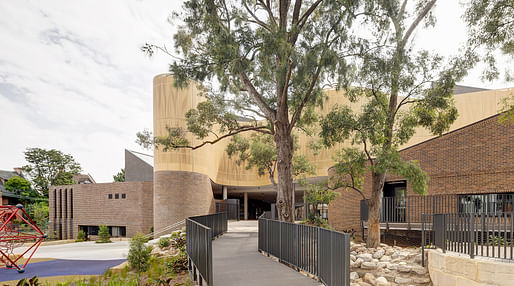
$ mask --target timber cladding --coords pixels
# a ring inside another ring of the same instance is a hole
[[[428,190],[428,195],[447,194],[472,194],[505,193],[514,192],[514,124],[502,124],[498,122],[499,114],[477,122],[402,150],[400,152],[401,157],[406,160],[417,160],[429,177]],[[340,195],[329,207],[329,223],[338,230],[353,230],[360,231],[360,220],[359,203],[362,198],[357,192],[339,189]],[[368,199],[371,193],[371,177],[368,172],[364,181],[363,192]],[[385,182],[401,180],[401,177],[388,175]],[[407,195],[415,195],[410,186],[407,181]],[[329,177],[334,174],[332,169],[329,169]]]
[[[125,182],[121,183],[80,184],[61,186],[52,186],[49,190],[49,235],[55,234],[59,239],[66,239],[75,238],[80,226],[94,226],[105,225],[126,227],[126,237],[131,237],[138,233],[149,233],[153,223],[153,182]]]

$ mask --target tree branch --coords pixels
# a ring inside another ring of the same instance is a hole
[[[238,74],[241,80],[246,87],[248,91],[252,96],[255,100],[257,105],[266,116],[267,119],[273,121],[277,120],[276,119],[276,112],[273,110],[271,108],[265,101],[261,94],[257,91],[246,74],[242,71]]]
[[[433,0],[429,2],[421,12],[410,26],[406,33],[405,34],[402,40],[402,44],[405,45],[410,36],[421,21],[428,13],[432,8],[436,2],[438,0]]]
[[[243,132],[254,131],[266,134],[272,135],[267,126],[242,126],[242,127],[236,130],[230,132],[213,140],[209,140],[205,141],[200,144],[195,146],[187,145],[175,145],[170,148],[175,149],[182,149],[180,148],[195,150],[200,148],[208,144],[212,145],[220,141],[225,138],[233,136]],[[166,152],[169,148],[165,147],[164,149]]]

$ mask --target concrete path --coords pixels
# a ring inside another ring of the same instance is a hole
[[[217,239],[213,241],[213,259],[214,285],[223,285],[230,286],[234,285],[259,286],[282,286],[286,285],[305,286],[323,285],[318,282],[297,272],[289,267],[261,254],[258,250],[258,244],[257,221],[242,221],[238,222],[229,222],[228,232]]]
[[[33,257],[36,258],[49,258],[62,259],[85,260],[107,260],[126,259],[129,248],[129,241],[118,241],[110,243],[97,243],[90,241],[91,242],[86,242],[63,244],[58,245],[40,246],[35,253]],[[22,253],[27,247],[23,247],[15,249],[15,253]]]

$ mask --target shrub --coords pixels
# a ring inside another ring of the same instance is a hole
[[[138,272],[143,272],[147,270],[150,264],[150,260],[152,248],[151,246],[145,246],[146,240],[142,234],[138,234],[132,238],[130,243],[130,247],[127,259],[130,267]]]
[[[95,242],[100,243],[107,243],[111,242],[110,237],[109,231],[107,226],[106,225],[102,225],[99,227],[99,231],[98,233],[99,239]]]
[[[179,273],[183,271],[188,270],[187,254],[186,253],[181,251],[178,255],[171,257],[171,258],[167,265],[170,270],[176,273]]]
[[[77,237],[75,241],[78,242],[82,242],[86,240],[86,233],[82,230],[81,230],[77,233]]]
[[[164,237],[159,239],[159,246],[161,249],[164,248],[168,247],[170,244],[170,238],[164,238]]]

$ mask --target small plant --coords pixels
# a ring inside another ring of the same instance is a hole
[[[159,247],[162,249],[167,247],[170,246],[170,238],[166,238],[164,237],[159,239]]]
[[[140,273],[146,271],[149,267],[152,248],[151,246],[145,246],[146,240],[142,234],[138,234],[132,238],[130,243],[130,247],[127,259],[131,268],[135,270]]]
[[[77,233],[77,237],[75,241],[76,242],[81,242],[86,241],[86,233],[82,230],[81,230]]]
[[[110,237],[109,230],[107,226],[106,225],[102,225],[99,227],[99,231],[98,233],[99,239],[95,242],[98,243],[109,243],[111,242]]]
[[[187,255],[186,253],[181,251],[178,255],[171,257],[171,258],[167,265],[170,270],[176,273],[179,273],[188,269],[187,260]]]

